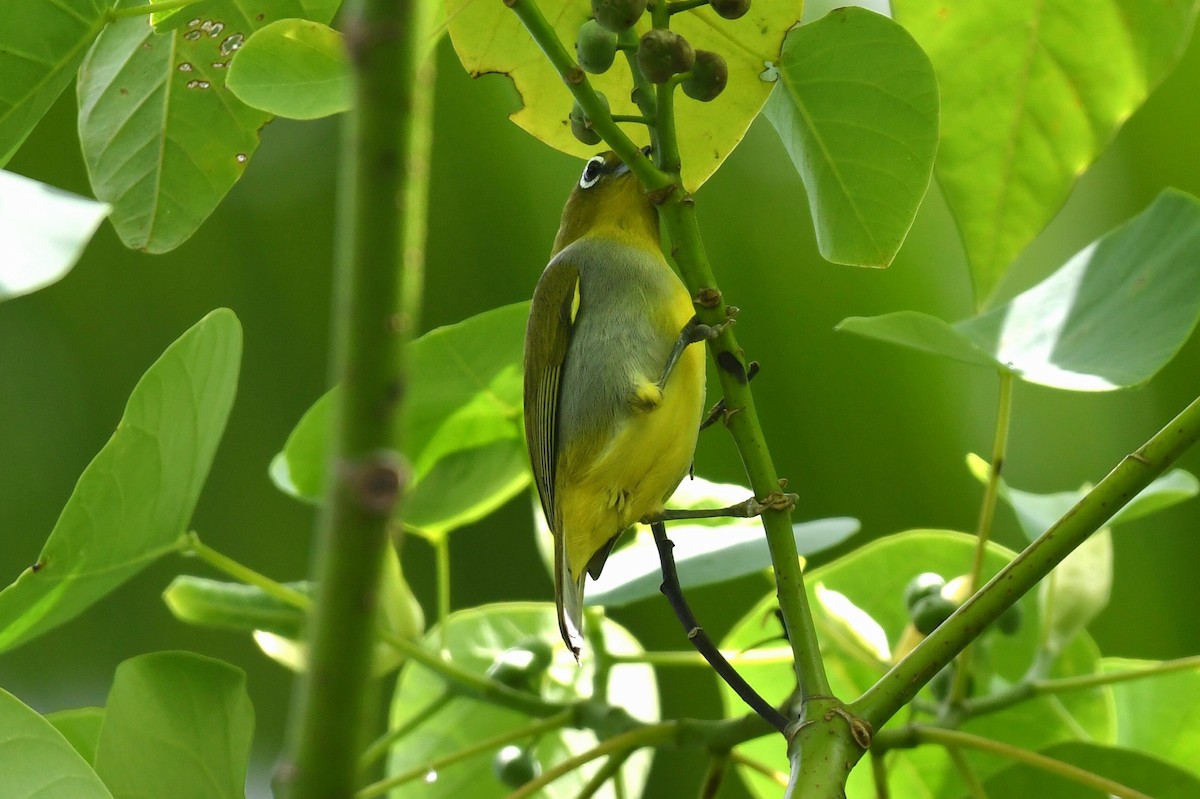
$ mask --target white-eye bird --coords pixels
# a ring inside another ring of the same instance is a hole
[[[543,510],[554,537],[555,594],[561,636],[578,659],[582,641],[582,609],[585,576],[598,577],[613,544],[626,528],[658,512],[690,469],[703,408],[705,384],[704,348],[686,346],[699,339],[691,295],[670,267],[661,250],[657,212],[629,168],[612,152],[591,158],[567,202],[551,256],[534,292],[525,343],[524,408],[527,442]]]

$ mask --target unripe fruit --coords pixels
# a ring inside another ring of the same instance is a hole
[[[927,596],[940,592],[945,583],[944,579],[941,575],[931,572],[917,574],[906,586],[903,595],[906,608],[911,612],[916,603]]]
[[[592,0],[591,5],[593,18],[602,26],[613,33],[620,33],[630,28],[635,24],[645,11],[647,4],[646,0]]]
[[[723,18],[730,20],[738,19],[746,14],[749,10],[751,0],[710,0],[710,5],[714,12]]]
[[[929,683],[929,687],[935,699],[940,702],[946,700],[949,694],[953,684],[956,664],[952,661],[936,673]]]
[[[540,638],[532,637],[522,641],[499,654],[488,669],[487,676],[496,681],[516,690],[528,690],[539,677],[547,670],[552,658],[552,652],[549,644]]]
[[[531,752],[514,745],[508,745],[499,750],[493,759],[493,770],[496,777],[501,783],[510,788],[519,788],[537,777],[541,772],[540,764]]]
[[[924,635],[929,635],[953,613],[958,607],[955,603],[940,594],[933,594],[918,601],[911,610],[911,615],[914,627]]]
[[[569,122],[572,133],[578,140],[585,144],[592,145],[599,143],[603,138],[591,128],[589,120],[576,100],[569,115]],[[606,97],[602,92],[596,92],[606,111],[610,108]]]
[[[1006,610],[997,620],[996,625],[1000,631],[1006,635],[1015,635],[1019,630],[1023,620],[1023,611],[1022,607],[1019,603],[1015,603]]]
[[[612,65],[617,51],[617,38],[614,33],[606,29],[594,20],[589,20],[580,27],[576,44],[577,59],[580,65],[585,71],[595,74],[605,73]]]
[[[727,84],[728,72],[725,60],[718,53],[697,49],[690,76],[681,82],[681,87],[686,95],[700,102],[708,102],[719,96]]]
[[[671,31],[662,29],[654,29],[641,36],[637,53],[637,61],[644,76],[653,83],[658,84],[664,83],[676,74],[686,72],[692,68],[695,57],[692,47],[684,38]]]

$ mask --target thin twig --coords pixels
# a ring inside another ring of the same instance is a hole
[[[766,721],[782,733],[786,731],[789,721],[785,716],[756,692],[728,662],[697,621],[682,592],[672,551],[673,544],[666,536],[665,525],[660,521],[651,525],[663,572],[662,592],[667,598],[684,628],[689,640],[718,674],[743,701]]]

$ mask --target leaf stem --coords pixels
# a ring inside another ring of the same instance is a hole
[[[451,688],[446,688],[434,699],[402,724],[384,734],[369,746],[359,759],[360,768],[365,770],[386,753],[389,747],[398,740],[406,736],[446,706],[455,696],[455,692]]]
[[[1200,439],[1200,399],[1195,400],[1137,450],[1128,455],[1078,503],[1014,559],[874,685],[847,707],[878,730],[942,668],[987,626],[1045,577],[1052,569]]]
[[[108,9],[107,15],[110,20],[124,18],[146,16],[156,13],[181,9],[194,4],[200,0],[164,0],[158,2],[135,6],[128,6]]]
[[[331,381],[344,387],[331,427],[331,461],[311,569],[318,591],[309,625],[310,669],[296,688],[288,756],[277,774],[282,794],[290,799],[310,799],[351,796],[360,778],[358,759],[367,738],[369,700],[375,693],[369,670],[378,623],[377,589],[381,578],[390,519],[408,478],[408,467],[389,448],[397,445],[391,432],[404,390],[404,346],[413,326],[404,311],[413,312],[420,301],[403,293],[420,283],[411,273],[423,267],[424,215],[411,206],[427,202],[427,185],[412,186],[422,173],[409,168],[420,156],[419,126],[429,124],[429,114],[413,113],[422,106],[418,96],[433,87],[418,80],[429,4],[411,0],[355,0],[346,10],[346,42],[353,70],[356,100],[344,126],[335,266]]]
[[[732,762],[757,772],[774,782],[781,787],[787,786],[787,774],[771,767],[765,763],[749,757],[736,751],[730,751],[730,757]]]
[[[872,747],[869,756],[876,799],[889,799],[890,795],[887,767],[885,760],[885,754],[883,750]]]
[[[436,561],[436,577],[437,597],[436,616],[439,627],[443,624],[450,613],[451,603],[451,587],[449,545],[448,536],[443,535],[435,541],[434,546]]]
[[[392,789],[418,778],[456,764],[483,752],[500,747],[519,740],[536,736],[563,727],[571,721],[572,711],[568,710],[561,713],[491,737],[458,751],[430,761],[426,764],[413,768],[367,786],[355,793],[355,799],[369,799],[386,793]]]
[[[998,498],[1010,427],[1013,390],[1013,374],[1002,369],[999,373],[999,394],[990,468],[977,524],[974,556],[968,583],[968,593],[973,594],[979,589],[986,552]],[[952,707],[966,698],[970,675],[970,660],[972,648],[969,643],[960,654],[946,705]]]
[[[1121,799],[1152,799],[1146,795],[1134,789],[1071,764],[1005,743],[969,733],[923,725],[909,725],[908,727],[884,731],[876,737],[877,745],[887,748],[909,748],[925,743],[934,743],[949,748],[969,748],[1001,756],[1099,791]]]
[[[677,1],[667,3],[668,13],[672,15],[694,9],[700,7],[709,5],[709,0],[675,0]]]
[[[607,739],[595,747],[559,763],[508,795],[505,799],[525,799],[534,795],[543,788],[563,776],[600,757],[633,751],[639,748],[666,743],[672,740],[676,735],[678,726],[676,722],[663,722],[663,723],[641,726]]]
[[[981,782],[962,752],[960,746],[946,746],[946,752],[962,778],[972,799],[987,799],[987,794]]]
[[[194,556],[221,572],[241,582],[258,588],[268,595],[282,602],[305,611],[310,610],[311,602],[309,596],[262,574],[202,543],[197,533],[189,531],[182,553],[186,556]]]
[[[609,755],[605,762],[595,773],[575,797],[575,799],[592,799],[603,787],[608,780],[614,778],[619,779],[618,773],[620,769],[632,754],[633,749]]]

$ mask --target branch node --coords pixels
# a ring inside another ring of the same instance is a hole
[[[694,304],[704,308],[715,308],[719,306],[721,302],[722,296],[721,292],[714,288],[710,288],[706,287],[697,292],[693,299]],[[727,312],[727,316],[732,319],[732,316]]]
[[[675,192],[678,188],[678,184],[671,183],[661,188],[648,192],[647,196],[653,205],[658,206],[663,205]]]
[[[398,454],[389,450],[377,450],[354,462],[344,462],[339,472],[344,489],[360,508],[371,514],[385,517],[390,515],[402,495],[409,481],[410,469]]]
[[[571,67],[563,76],[564,82],[568,85],[581,85],[586,79],[586,74],[582,68],[576,64]]]

